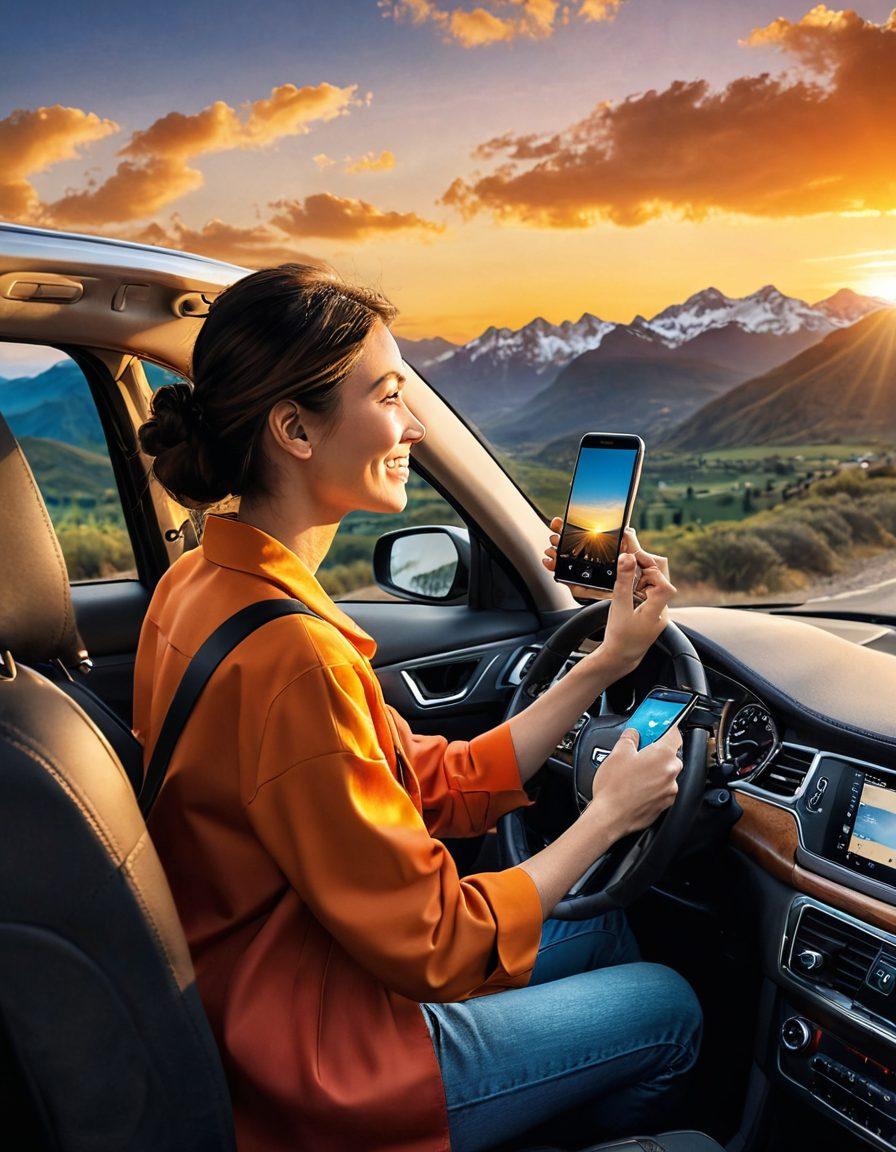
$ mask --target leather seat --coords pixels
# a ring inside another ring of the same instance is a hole
[[[77,1152],[226,1152],[235,1149],[230,1101],[221,1061],[197,992],[190,958],[171,894],[135,799],[142,773],[142,752],[125,725],[82,684],[58,674],[79,664],[86,655],[76,627],[64,559],[33,475],[6,423],[0,415],[0,772],[0,1112],[5,1128],[18,1127],[17,1148]],[[588,1152],[718,1152],[721,1146],[697,1132],[680,1132],[595,1145]]]
[[[103,730],[72,698],[30,666],[56,660],[73,667],[84,655],[74,621],[65,563],[33,476],[5,422],[0,418],[0,789],[0,1051],[8,1067],[0,1067],[0,1082],[17,1084],[14,1100],[22,1130],[16,1146],[99,1152],[216,1152],[234,1148],[231,1105],[219,1056],[198,996],[188,950],[166,879],[139,812],[131,783]]]

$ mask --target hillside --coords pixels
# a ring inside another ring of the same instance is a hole
[[[108,457],[50,439],[26,437],[21,440],[22,449],[38,481],[44,500],[51,509],[72,504],[101,508],[109,503],[117,510],[119,501],[112,468]]]
[[[578,357],[563,369],[554,381],[515,412],[484,425],[487,435],[500,445],[517,448],[526,445],[541,447],[548,441],[590,430],[632,431],[650,439],[657,436],[742,379],[742,373],[689,355],[690,344],[673,350],[652,337],[640,335],[632,326],[609,333],[600,347]]]
[[[664,439],[661,447],[672,450],[697,450],[765,444],[814,443],[896,440],[896,308],[878,310],[850,327],[837,330],[786,363],[744,383],[705,405]]]

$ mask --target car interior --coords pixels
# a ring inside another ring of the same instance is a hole
[[[61,349],[83,372],[103,435],[133,555],[132,575],[73,581],[31,465],[0,410],[0,852],[3,879],[0,903],[0,1140],[20,1150],[221,1149],[235,1147],[226,1077],[201,1005],[172,896],[138,807],[143,757],[130,731],[134,659],[143,616],[160,575],[201,537],[201,517],[180,506],[151,479],[135,430],[149,416],[151,366],[188,377],[191,345],[214,296],[246,270],[178,251],[0,224],[0,341]],[[754,608],[673,607],[672,623],[635,672],[595,700],[528,786],[535,803],[476,840],[448,842],[461,874],[512,866],[551,842],[578,817],[596,769],[638,703],[658,683],[700,693],[700,715],[686,732],[679,799],[660,823],[600,860],[565,899],[561,912],[571,920],[625,905],[644,958],[671,966],[689,980],[704,1009],[704,1037],[699,1063],[672,1133],[624,1133],[614,1142],[576,1147],[684,1152],[896,1148],[896,870],[849,848],[857,809],[896,788],[896,630],[883,622]],[[382,598],[346,602],[345,609],[378,642],[374,664],[386,698],[417,731],[468,739],[515,714],[601,641],[607,602],[582,605],[541,564],[547,521],[460,415],[408,365],[407,402],[428,428],[411,465],[463,523],[392,531],[379,540],[372,566]],[[436,536],[453,557],[453,579],[441,597],[403,588],[393,557]]]

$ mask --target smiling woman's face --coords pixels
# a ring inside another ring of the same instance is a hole
[[[399,349],[391,333],[382,322],[378,321],[366,339],[362,356],[343,384],[339,410],[329,430],[307,413],[305,423],[312,449],[307,475],[311,482],[315,499],[337,519],[353,510],[389,513],[402,512],[407,502],[406,484],[409,477],[409,456],[413,446],[425,436],[425,428],[409,409],[403,399],[404,367]]]

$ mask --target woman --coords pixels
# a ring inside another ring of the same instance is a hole
[[[171,566],[154,593],[140,637],[135,676],[135,729],[148,759],[170,700],[191,656],[222,621],[251,602],[297,596],[323,619],[291,615],[268,624],[243,642],[218,669],[183,732],[149,823],[190,944],[200,991],[230,1078],[240,1151],[485,1149],[534,1125],[593,1103],[604,1126],[649,1127],[652,1107],[669,1096],[695,1058],[701,1020],[693,993],[675,972],[638,961],[636,946],[621,914],[570,927],[546,919],[573,882],[622,834],[648,825],[674,799],[679,736],[674,732],[642,752],[626,738],[597,774],[593,803],[564,835],[521,867],[461,878],[438,836],[479,836],[504,813],[529,802],[522,786],[601,689],[634,667],[663,627],[670,586],[665,562],[636,550],[645,602],[633,609],[634,555],[623,555],[605,642],[524,713],[467,742],[415,734],[385,702],[370,663],[376,644],[328,597],[314,576],[344,515],[355,509],[395,514],[405,508],[409,453],[426,431],[402,400],[402,359],[388,327],[396,313],[386,300],[309,266],[286,265],[247,276],[217,298],[195,344],[192,385],[167,385],[158,391],[139,437],[161,483],[181,502],[199,507],[238,494],[238,514],[208,516],[201,545]]]

